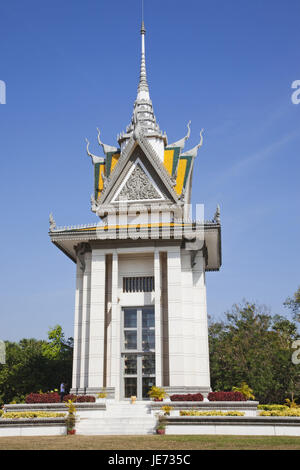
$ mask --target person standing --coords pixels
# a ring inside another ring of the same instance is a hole
[[[65,385],[63,381],[60,386],[60,400],[62,403],[65,395]]]

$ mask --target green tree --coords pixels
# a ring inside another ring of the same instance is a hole
[[[245,381],[253,390],[255,397],[262,403],[283,402],[286,397],[294,394],[300,366],[296,366],[291,362],[292,351],[292,344],[297,335],[297,328],[295,324],[284,317],[271,315],[266,308],[245,302],[241,305],[234,305],[231,311],[226,313],[224,322],[210,322],[209,332],[211,379],[213,390],[229,390]]]
[[[48,331],[48,342],[44,343],[42,347],[43,352],[44,356],[49,359],[58,360],[68,359],[68,358],[72,357],[73,341],[72,337],[67,339],[66,341],[61,325],[57,325]]]
[[[61,327],[55,327],[48,332],[49,341],[38,340],[34,339],[23,339],[17,343],[6,341],[6,363],[0,366],[0,403],[9,403],[14,400],[17,401],[23,401],[26,395],[32,392],[37,392],[41,390],[45,392],[57,388],[62,380],[69,384],[71,383],[72,363],[72,338],[65,341]]]
[[[295,321],[300,322],[300,287],[299,287],[293,296],[286,299],[285,303],[284,301],[284,306],[290,309],[292,313],[293,317]]]

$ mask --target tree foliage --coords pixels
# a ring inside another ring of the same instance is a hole
[[[211,378],[212,390],[232,390],[233,387],[245,382],[251,387],[256,398],[262,403],[282,403],[287,396],[294,396],[297,382],[300,372],[300,368],[292,363],[291,359],[293,351],[292,344],[297,336],[297,325],[286,318],[278,315],[272,316],[265,308],[246,302],[241,305],[234,305],[231,311],[226,313],[224,322],[211,322],[209,329]]]
[[[9,403],[12,401],[17,401],[24,400],[25,396],[32,392],[37,392],[41,390],[45,392],[59,387],[61,381],[71,384],[72,364],[72,338],[65,340],[62,329],[59,325],[49,330],[48,335],[48,341],[32,339],[23,339],[18,342],[5,341],[6,349],[6,363],[0,366],[0,403]]]
[[[300,322],[300,288],[299,286],[293,297],[289,297],[284,303],[284,306],[290,309],[293,315],[294,321]]]

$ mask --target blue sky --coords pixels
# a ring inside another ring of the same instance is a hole
[[[222,0],[198,1],[145,0],[145,18],[147,33],[147,67],[151,96],[160,127],[167,132],[170,142],[185,136],[187,121],[192,120],[191,146],[197,144],[201,128],[205,128],[205,140],[195,165],[193,188],[193,203],[205,203],[207,220],[213,216],[217,203],[221,205],[223,266],[220,273],[207,273],[208,313],[217,320],[235,303],[245,299],[269,306],[273,313],[286,313],[282,305],[287,296],[292,295],[300,283],[299,268],[299,188],[300,106],[291,103],[291,83],[300,78],[300,0]],[[24,337],[46,338],[48,327],[61,323],[67,336],[72,336],[75,283],[75,265],[51,244],[48,235],[48,217],[52,210],[58,225],[81,224],[98,221],[90,211],[90,197],[93,185],[92,165],[85,152],[85,137],[89,138],[94,154],[99,151],[96,141],[96,127],[100,127],[105,142],[115,145],[117,134],[125,129],[130,120],[138,82],[140,54],[140,0],[71,0],[44,2],[33,0],[11,0],[1,3],[0,58],[0,80],[5,81],[7,89],[6,105],[0,105],[1,217],[1,268],[0,272],[1,314],[0,339],[18,340]]]

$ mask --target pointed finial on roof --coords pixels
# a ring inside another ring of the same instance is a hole
[[[122,150],[126,144],[123,144],[130,139],[134,132],[136,127],[139,125],[143,132],[146,138],[151,137],[157,138],[167,145],[167,138],[166,134],[163,135],[156,120],[151,99],[147,77],[146,66],[145,37],[146,31],[144,19],[144,1],[142,1],[142,20],[140,34],[141,32],[141,51],[140,74],[136,99],[134,105],[134,109],[130,124],[126,129],[126,133],[121,134],[118,140]]]
[[[101,141],[100,135],[101,135],[99,128],[97,128],[98,134],[98,142],[101,147],[102,145],[103,150],[106,155],[109,153],[114,153],[118,151],[117,147],[112,146],[105,144]]]
[[[189,139],[191,132],[190,128],[191,122],[190,120],[187,125],[188,129],[188,132],[186,136],[182,139],[172,144],[167,145],[170,147],[177,147],[181,148],[181,151],[184,148],[186,141]]]
[[[142,17],[141,34],[141,57],[140,78],[138,88],[138,94],[137,99],[150,99],[149,88],[147,80],[146,66],[145,49],[145,37],[146,31],[144,21],[144,8],[142,3],[142,13],[143,19]]]
[[[86,146],[87,155],[92,158],[92,161],[94,165],[98,163],[104,163],[105,161],[104,157],[102,157],[96,156],[91,153],[90,153],[89,149],[90,143],[86,137],[87,148]]]
[[[198,149],[203,146],[203,134],[204,130],[202,129],[200,133],[200,140],[199,144],[192,149],[180,155],[185,156],[191,156],[195,158],[196,157],[198,153]]]

